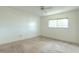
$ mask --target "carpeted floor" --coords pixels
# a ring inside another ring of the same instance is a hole
[[[59,41],[50,39],[43,37],[39,37],[32,39],[28,39],[24,40],[11,43],[2,45],[0,47],[0,53],[78,53],[79,51],[79,46],[78,46],[71,44]]]

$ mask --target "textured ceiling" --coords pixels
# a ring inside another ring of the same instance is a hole
[[[29,12],[33,14],[41,16],[45,16],[55,14],[64,12],[72,10],[77,9],[79,8],[78,6],[44,6],[45,9],[43,10],[41,10],[40,6],[15,6],[17,7],[12,7],[18,9],[28,12]]]
[[[73,10],[78,9],[79,7],[75,6],[53,6],[53,7],[45,10],[45,12],[43,12],[44,17],[45,16],[55,14],[65,12]]]

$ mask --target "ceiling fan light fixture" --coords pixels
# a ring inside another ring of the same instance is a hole
[[[43,9],[44,11],[44,6],[40,6],[42,11]]]

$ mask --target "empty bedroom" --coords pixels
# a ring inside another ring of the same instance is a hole
[[[0,6],[0,53],[79,53],[79,25],[78,27],[79,23],[79,7],[77,6]]]

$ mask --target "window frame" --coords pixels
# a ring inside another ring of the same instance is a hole
[[[69,18],[60,18],[56,19],[49,19],[48,22],[48,28],[63,28],[61,29],[65,28],[69,28],[69,23]],[[62,27],[64,26],[60,27],[49,27],[49,21],[52,20],[62,20],[63,19],[67,19],[68,21],[67,25],[68,25],[67,27]]]

